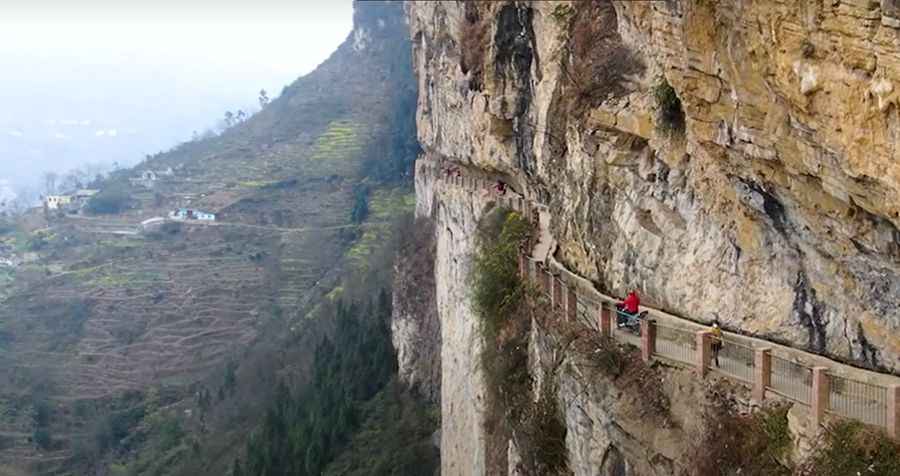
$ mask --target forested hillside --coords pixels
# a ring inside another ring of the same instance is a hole
[[[416,93],[411,71],[408,33],[400,4],[364,1],[356,5],[353,31],[343,45],[315,71],[291,84],[260,112],[216,136],[186,143],[92,185],[100,189],[79,214],[53,210],[35,211],[17,224],[0,227],[0,249],[16,263],[0,270],[0,474],[123,475],[319,474],[337,467],[336,474],[350,474],[373,454],[393,464],[435,465],[435,453],[429,441],[436,416],[396,381],[388,326],[392,265],[400,237],[410,228],[412,162],[418,152],[414,125]],[[169,221],[170,212],[186,208],[215,216],[214,220]],[[389,424],[390,438],[371,438]],[[405,453],[384,450],[386,444],[404,448]]]

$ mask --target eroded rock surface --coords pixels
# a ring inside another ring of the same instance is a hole
[[[412,2],[407,7],[419,86],[418,126],[425,161],[451,161],[505,175],[516,191],[550,206],[557,259],[614,295],[637,286],[648,304],[697,320],[721,319],[726,328],[756,334],[869,367],[900,373],[900,154],[896,146],[900,125],[900,5],[894,0],[806,2],[776,1],[690,1],[588,3],[584,2],[526,2],[500,3]],[[442,394],[445,474],[482,474],[482,466],[465,462],[464,454],[477,461],[478,415],[475,324],[465,289],[465,267],[483,198],[440,190],[419,178],[419,207],[433,213],[438,241],[435,273],[442,334]],[[659,106],[669,84],[684,116],[681,126]],[[614,33],[597,32],[578,19],[588,16]],[[596,45],[608,54],[594,56],[586,45]]]

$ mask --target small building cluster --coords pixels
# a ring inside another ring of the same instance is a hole
[[[60,210],[70,212],[78,212],[86,204],[88,200],[99,192],[99,190],[87,189],[82,189],[71,194],[55,195],[49,195],[44,198],[44,205],[46,210]]]
[[[2,243],[0,243],[0,267],[7,267],[14,268],[20,265],[21,259],[17,256],[13,247]]]
[[[177,220],[189,220],[212,221],[216,221],[216,216],[214,213],[210,213],[194,209],[186,208],[179,208],[169,213],[169,218]]]
[[[155,184],[161,179],[159,178],[167,176],[170,177],[176,175],[172,167],[169,167],[163,171],[144,170],[140,175],[140,176],[129,179],[132,185],[137,186],[141,186],[147,188],[154,188]]]
[[[50,195],[45,197],[45,201],[44,202],[47,209],[52,210],[57,210],[71,204],[73,198],[69,195]]]

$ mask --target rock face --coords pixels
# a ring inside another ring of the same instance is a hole
[[[393,291],[392,340],[397,353],[399,379],[409,387],[415,389],[431,403],[437,403],[440,398],[441,360],[441,327],[437,311],[434,265],[435,249],[433,224],[428,216],[420,216],[415,225],[413,236],[408,238],[399,254],[404,258],[396,263]]]
[[[474,245],[474,231],[488,204],[487,197],[470,195],[464,191],[444,186],[423,170],[423,163],[418,163],[416,177],[417,215],[433,217],[435,238],[434,272],[436,291],[435,300],[440,326],[441,451],[442,475],[467,474],[485,474],[484,393],[481,370],[477,364],[481,345],[477,333],[468,293],[468,277]],[[404,367],[401,363],[401,375]]]
[[[790,1],[689,0],[657,2],[413,2],[407,5],[419,90],[418,125],[425,161],[449,160],[504,176],[518,192],[548,204],[553,215],[551,229],[558,244],[554,257],[608,292],[620,295],[637,286],[649,304],[698,320],[718,319],[728,328],[756,334],[866,366],[900,372],[900,151],[900,3],[894,0]],[[481,197],[456,194],[421,176],[416,183],[420,212],[435,219],[437,308],[442,327],[443,474],[481,474],[477,343],[465,285],[473,231],[485,204]]]

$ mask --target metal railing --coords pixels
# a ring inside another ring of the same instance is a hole
[[[567,285],[560,275],[553,275],[551,279],[553,284],[552,286],[554,294],[553,299],[553,305],[559,312],[563,312],[566,306],[567,292]]]
[[[578,320],[590,328],[594,329],[598,329],[597,320],[597,316],[599,312],[599,307],[595,306],[594,303],[581,292],[576,289],[577,309],[576,316]]]
[[[683,329],[662,324],[657,321],[655,325],[656,329],[655,354],[667,359],[686,364],[693,365],[696,359],[696,338],[693,332]]]
[[[552,282],[554,278],[552,274],[547,269],[543,268],[539,268],[538,278],[538,282],[541,291],[541,295],[546,299],[549,304],[553,305],[552,286]]]
[[[769,389],[782,396],[791,400],[807,405],[811,405],[812,383],[812,372],[811,368],[776,355],[771,355],[771,370],[770,385]]]
[[[721,340],[721,346],[717,355],[715,343],[713,343],[710,366],[712,370],[724,373],[737,379],[751,384],[754,380],[754,352],[753,347],[728,338],[724,336]],[[718,357],[718,366],[716,363],[716,357]]]
[[[829,394],[827,411],[845,417],[856,419],[868,424],[883,427],[887,427],[888,401],[887,389],[883,387],[840,376],[829,374]]]
[[[627,327],[620,327],[618,324],[618,318],[615,307],[610,309],[611,317],[611,323],[612,337],[620,342],[627,343],[640,347],[640,336],[636,334],[630,329]]]

